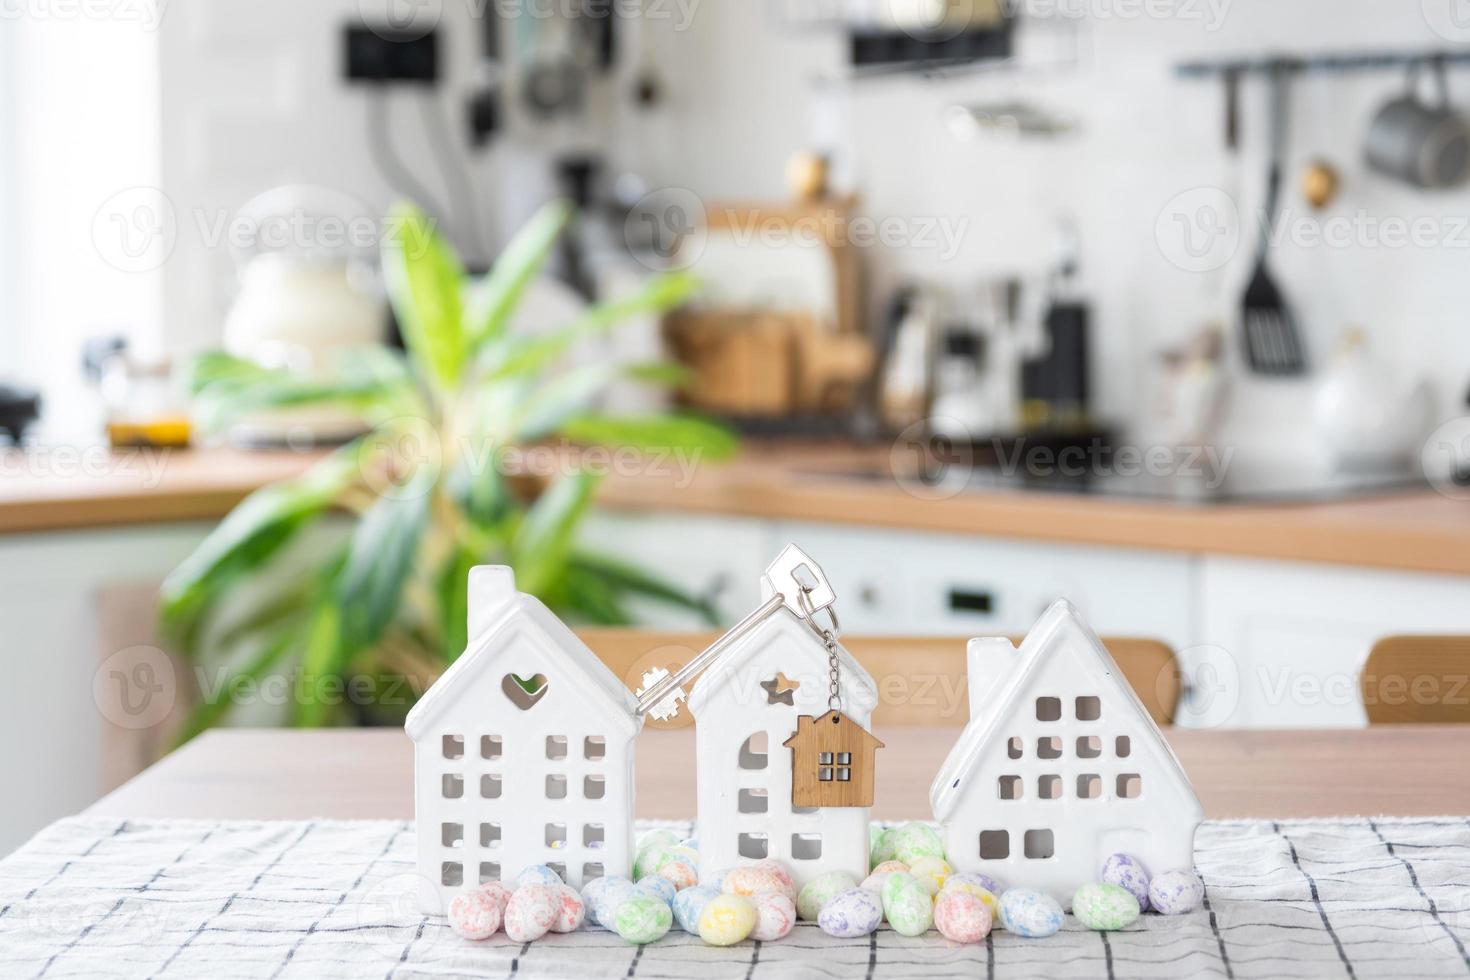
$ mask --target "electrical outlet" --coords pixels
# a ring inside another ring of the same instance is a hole
[[[379,84],[398,83],[433,85],[438,82],[438,31],[405,33],[388,28],[350,25],[345,29],[345,76],[349,81]]]

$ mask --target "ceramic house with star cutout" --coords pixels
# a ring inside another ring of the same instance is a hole
[[[426,914],[441,914],[461,888],[496,879],[511,880],[529,865],[550,864],[573,888],[604,874],[629,874],[633,848],[634,740],[641,726],[632,696],[619,679],[540,600],[517,592],[511,568],[479,566],[469,577],[469,643],[464,653],[430,689],[406,719],[406,732],[414,743],[420,905]]]
[[[867,806],[795,805],[792,795],[798,765],[811,769],[807,783],[823,793],[871,779],[875,749],[882,746],[867,730],[878,697],[871,677],[840,644],[837,649],[842,716],[836,723],[829,712],[829,655],[822,641],[806,622],[784,607],[737,640],[705,671],[689,694],[688,707],[696,722],[698,831],[702,879],[719,871],[769,857],[785,863],[798,887],[826,872],[843,870],[860,880],[867,874],[869,810]],[[820,745],[802,736],[814,727],[835,742]]]
[[[1065,599],[1050,606],[1017,650],[1007,638],[972,639],[968,651],[970,720],[930,788],[933,816],[942,825],[949,861],[958,871],[986,873],[1008,885],[1044,889],[1065,906],[1078,886],[1096,880],[1107,856],[1121,852],[1137,856],[1152,873],[1193,867],[1194,837],[1204,812],[1179,761],[1098,637]]]

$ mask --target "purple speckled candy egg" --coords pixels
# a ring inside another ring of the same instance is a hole
[[[1132,894],[1138,901],[1142,911],[1149,911],[1149,877],[1142,863],[1132,856],[1124,853],[1116,853],[1106,859],[1100,877],[1101,882],[1120,886]]]
[[[1149,899],[1154,910],[1165,915],[1177,915],[1186,914],[1197,909],[1203,901],[1204,887],[1198,876],[1191,870],[1176,870],[1162,873],[1153,878],[1150,884]]]
[[[879,897],[872,892],[861,888],[852,888],[834,897],[823,906],[818,917],[818,926],[827,934],[836,938],[851,939],[869,935],[877,929],[883,918],[883,910]]]
[[[996,879],[989,875],[981,873],[967,873],[951,874],[946,880],[943,892],[962,886],[970,886],[983,890],[997,896],[1003,893],[1005,889]]]

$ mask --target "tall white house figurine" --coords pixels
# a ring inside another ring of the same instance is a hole
[[[478,566],[469,572],[469,646],[408,715],[405,728],[414,745],[420,905],[426,914],[441,914],[458,890],[494,879],[512,879],[528,865],[549,864],[574,887],[603,874],[629,874],[633,847],[633,742],[642,724],[629,690],[556,616],[534,597],[517,592],[511,568]]]
[[[798,886],[823,873],[842,870],[860,879],[866,875],[875,752],[883,745],[866,730],[878,697],[872,679],[838,642],[832,590],[817,564],[793,546],[785,550],[762,579],[765,604],[694,662],[710,661],[687,699],[696,724],[698,830],[702,876],[768,857],[786,864]]]
[[[1180,762],[1097,636],[1067,600],[1052,604],[1017,650],[1007,638],[975,638],[968,647],[970,721],[936,777],[930,795],[934,818],[942,825],[950,863],[959,871],[984,872],[1010,885],[1044,889],[1065,906],[1078,886],[1096,880],[1105,860],[1114,853],[1132,854],[1154,872],[1193,867],[1195,833],[1204,813]]]

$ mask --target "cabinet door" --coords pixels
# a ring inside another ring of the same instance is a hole
[[[664,512],[654,515],[597,512],[580,528],[580,546],[627,562],[692,594],[713,598],[725,625],[735,622],[760,604],[760,576],[778,551],[770,522],[740,518],[675,516]],[[697,616],[662,603],[640,602],[634,608],[641,626],[671,630],[696,630],[709,628]]]
[[[1100,633],[1159,639],[1176,647],[1189,642],[1193,560],[1189,556],[955,535],[804,524],[781,524],[778,536],[801,544],[820,562],[839,593],[843,627],[848,633],[976,636],[1025,633],[1051,602],[1068,597]]]
[[[1208,557],[1202,564],[1200,644],[1187,652],[1186,662],[1210,665],[1193,676],[1194,690],[1185,706],[1191,723],[1204,726],[1288,728],[1361,726],[1367,722],[1358,691],[1358,676],[1375,640],[1398,633],[1470,633],[1470,578],[1357,569],[1335,566]]]

